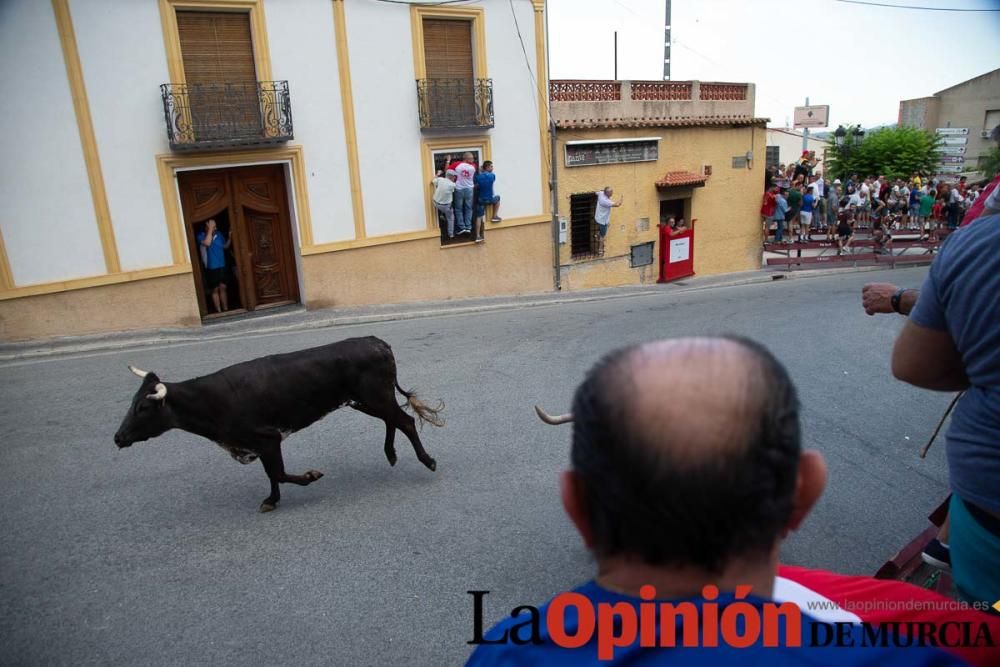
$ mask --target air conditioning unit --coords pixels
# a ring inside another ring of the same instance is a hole
[[[990,137],[991,131],[989,130],[984,130],[980,133],[980,137],[984,139],[988,139]]]

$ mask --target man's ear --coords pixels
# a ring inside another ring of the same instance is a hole
[[[800,457],[795,488],[793,496],[793,510],[785,529],[784,536],[798,529],[824,491],[827,480],[827,468],[825,460],[817,450],[805,450]]]
[[[583,490],[583,482],[576,472],[569,470],[564,470],[560,476],[560,489],[562,503],[565,511],[579,533],[586,547],[592,550],[593,542],[593,535],[591,526],[589,522]]]

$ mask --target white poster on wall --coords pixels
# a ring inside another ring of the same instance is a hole
[[[670,263],[685,261],[689,259],[690,255],[690,238],[684,238],[680,239],[674,239],[670,241]]]

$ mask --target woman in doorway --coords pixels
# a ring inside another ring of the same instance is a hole
[[[231,232],[228,239],[223,240],[222,235],[218,230],[215,219],[211,219],[206,222],[205,230],[197,235],[197,239],[200,249],[204,248],[203,259],[206,271],[206,280],[216,312],[223,312],[228,310],[228,305],[225,251],[231,246],[232,238]]]

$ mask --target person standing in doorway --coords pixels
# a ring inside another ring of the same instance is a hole
[[[434,188],[433,201],[436,210],[444,216],[446,221],[448,238],[450,239],[454,238],[455,228],[455,212],[453,206],[453,199],[456,188],[455,182],[457,175],[455,171],[451,169],[447,169],[445,175],[435,177],[430,184]]]
[[[462,162],[458,164],[454,170],[457,176],[456,187],[454,194],[454,205],[458,228],[455,234],[462,235],[471,235],[472,231],[473,198],[474,180],[476,169],[473,163],[474,157],[470,151],[463,154]]]
[[[494,187],[496,176],[493,172],[493,162],[488,160],[483,162],[482,169],[475,177],[475,183],[478,188],[478,194],[476,208],[475,232],[474,236],[477,243],[484,241],[484,221],[486,213],[486,206],[491,205],[493,209],[491,222],[498,223],[502,220],[499,216],[500,197],[494,193]]]
[[[206,222],[205,230],[197,235],[199,249],[204,248],[203,259],[206,271],[206,280],[216,312],[224,312],[228,310],[228,302],[226,278],[226,268],[225,251],[230,248],[232,241],[232,233],[228,239],[223,240],[222,234],[218,231],[215,219],[210,219]]]
[[[612,201],[613,189],[609,186],[596,193],[597,197],[597,202],[595,214],[595,221],[597,225],[597,231],[595,234],[595,245],[598,256],[603,256],[605,249],[605,240],[607,235],[610,222],[611,208],[621,206],[623,202],[623,197],[619,198],[618,202]]]

